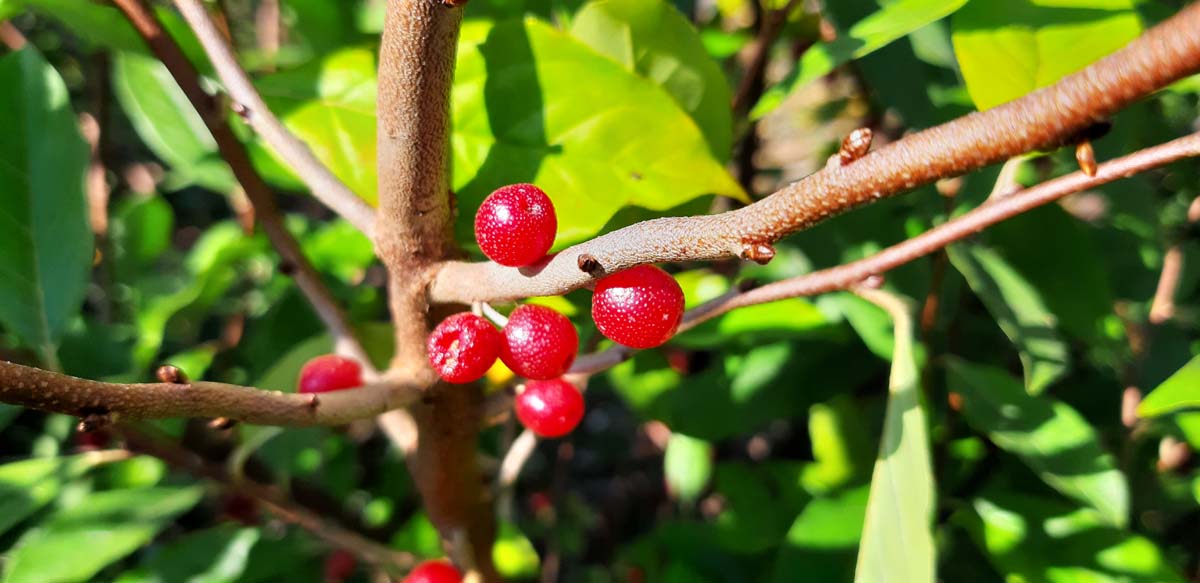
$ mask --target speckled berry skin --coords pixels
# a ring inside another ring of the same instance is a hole
[[[484,200],[475,216],[475,235],[480,248],[488,258],[502,265],[516,267],[530,265],[542,259],[553,245],[557,228],[556,214],[550,198],[539,188],[530,184],[514,184],[497,189]]]
[[[480,379],[495,362],[499,354],[503,338],[500,332],[490,323],[480,316],[468,312],[464,312],[447,317],[432,331],[427,340],[427,352],[431,365],[443,380],[452,383],[468,383]]]
[[[557,378],[552,380],[531,381],[526,384],[524,390],[516,397],[515,408],[517,416],[523,425],[539,437],[548,438],[562,437],[575,429],[584,416],[585,404],[582,395],[578,389],[563,379]]]
[[[656,347],[668,341],[677,330],[684,310],[684,295],[679,285],[667,272],[655,266],[643,265],[619,272],[601,279],[596,284],[592,301],[592,316],[600,332],[613,341],[632,348],[642,349]]]
[[[357,361],[332,354],[327,354],[310,359],[301,369],[298,381],[298,393],[320,393],[348,389],[363,386],[361,365]]]
[[[504,339],[500,353],[501,360],[516,374],[529,379],[542,380],[556,378],[567,372],[576,357],[578,346],[578,335],[572,323],[563,315],[547,307],[534,305],[521,305],[513,311],[503,331]]]
[[[403,579],[401,583],[461,583],[462,575],[455,567],[445,560],[424,561],[416,567]]]

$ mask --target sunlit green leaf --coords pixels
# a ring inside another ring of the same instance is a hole
[[[530,181],[542,187],[555,202],[558,218],[557,248],[594,236],[624,206],[631,205],[659,212],[708,194],[744,197],[741,189],[713,154],[696,124],[665,90],[573,38],[539,21],[502,23],[490,28],[483,24],[464,26],[452,99],[455,130],[452,145],[454,156],[454,182],[461,216],[471,216],[484,197],[500,185]],[[458,235],[462,242],[473,243],[470,221],[457,221]]]
[[[933,531],[935,494],[927,421],[921,402],[918,371],[913,351],[914,327],[911,315],[905,309],[890,310],[895,330],[895,341],[887,407],[878,457],[874,469],[854,580],[863,583],[894,579],[914,583],[934,583],[936,562]]]
[[[726,80],[719,66],[708,54],[696,29],[673,5],[662,0],[604,0],[588,3],[573,19],[570,33],[597,51],[617,61],[630,70],[657,83],[670,93],[677,103],[692,116],[703,132],[715,157],[724,160],[730,155],[732,137],[731,94]]]
[[[155,488],[107,491],[88,494],[74,505],[58,512],[20,538],[11,552],[5,565],[3,583],[83,583],[91,580],[105,566],[124,557],[150,541],[174,517],[194,506],[201,498],[202,490],[198,487],[181,488]]]
[[[1154,417],[1185,409],[1192,409],[1200,407],[1200,356],[1194,358],[1156,388],[1139,404],[1138,411],[1139,416],[1146,417]]]
[[[1118,49],[1140,34],[1142,27],[1133,0],[973,0],[952,19],[954,49],[969,92],[980,111],[1006,102],[1048,85],[1069,74]]]
[[[1117,469],[1112,457],[1101,448],[1096,431],[1077,411],[1064,403],[1044,397],[1029,396],[1015,379],[1001,370],[952,359],[948,361],[949,389],[961,394],[963,416],[972,427],[985,434],[999,447],[1017,456],[1050,486],[1067,496],[1091,506],[1111,524],[1122,526],[1128,522],[1129,494],[1125,476]]]
[[[511,579],[521,579],[535,577],[539,574],[540,566],[540,558],[532,543],[516,525],[502,521],[499,525],[496,540],[493,547],[492,556],[497,569],[504,578]]]
[[[668,491],[686,503],[694,502],[707,486],[713,471],[712,459],[713,453],[712,445],[706,441],[694,438],[675,431],[671,436],[664,454],[663,469]]]
[[[868,487],[863,486],[832,497],[815,499],[807,504],[788,530],[783,545],[776,558],[771,581],[775,583],[790,583],[797,580],[797,574],[803,573],[806,579],[814,581],[849,581],[853,577],[856,549],[862,534],[868,498]]]
[[[957,244],[948,248],[948,255],[955,268],[962,273],[973,290],[1017,349],[1025,370],[1025,385],[1030,394],[1039,394],[1069,371],[1069,349],[1057,330],[1057,319],[1047,308],[1039,292],[998,253],[993,249],[973,244]]]
[[[51,501],[57,496],[65,482],[78,477],[95,465],[98,458],[94,455],[86,454],[77,456],[63,457],[38,458],[0,465],[0,533],[3,533],[35,512]]]
[[[167,163],[172,173],[168,188],[179,189],[194,183],[225,194],[237,185],[232,173],[217,152],[216,144],[205,124],[164,65],[157,58],[133,52],[117,52],[112,67],[112,85],[115,96],[141,139],[153,153]]]
[[[975,499],[972,509],[956,515],[956,522],[963,525],[999,571],[1008,575],[1010,581],[1022,581],[1056,583],[1183,583],[1184,579],[1169,565],[1162,551],[1150,540],[1110,526],[1096,512],[1030,496],[1007,493]]]
[[[808,427],[815,462],[805,465],[799,480],[807,492],[815,494],[828,493],[866,476],[874,458],[874,454],[866,436],[867,430],[855,405],[850,399],[840,396],[826,403],[815,404],[809,410]]]
[[[929,24],[953,13],[965,4],[968,0],[899,0],[890,3],[852,26],[846,34],[840,35],[833,42],[819,45],[806,51],[793,72],[785,79],[765,92],[750,114],[755,118],[762,117],[780,105],[792,91],[828,73],[838,66],[850,60],[863,57]]]
[[[34,48],[28,48],[0,58],[0,126],[5,129],[0,133],[0,322],[52,362],[54,349],[70,318],[79,313],[93,258],[93,239],[86,215],[87,203],[84,191],[84,179],[89,159],[88,147],[83,140],[62,79]]]
[[[244,576],[253,551],[263,536],[258,528],[236,528],[227,525],[194,533],[175,542],[149,557],[142,566],[119,577],[116,583],[241,583],[247,580]]]

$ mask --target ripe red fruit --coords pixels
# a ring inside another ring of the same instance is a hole
[[[318,393],[335,391],[358,387],[363,385],[361,365],[357,361],[332,354],[327,354],[310,359],[301,369],[298,382],[298,389],[300,393]]]
[[[517,417],[525,427],[540,437],[561,437],[571,432],[583,417],[583,394],[570,383],[561,379],[553,379],[546,381],[529,381],[516,399]]]
[[[327,583],[342,583],[351,577],[355,571],[357,560],[353,554],[346,550],[342,549],[338,549],[329,554],[326,558],[324,565],[324,581]]]
[[[534,305],[521,305],[513,311],[503,331],[505,342],[501,345],[500,358],[513,372],[528,379],[543,380],[558,377],[566,373],[575,359],[578,348],[578,335],[573,325],[565,316],[547,307]]]
[[[403,579],[401,583],[461,583],[462,575],[455,567],[445,560],[425,561],[415,568]]]
[[[642,349],[661,345],[673,336],[679,325],[684,309],[684,295],[678,283],[665,271],[655,266],[644,265],[622,271],[599,280],[596,285],[592,301],[592,315],[598,329],[608,338],[628,347]]]
[[[503,339],[499,331],[484,318],[468,312],[464,312],[447,317],[431,333],[427,342],[427,350],[430,362],[441,378],[452,383],[468,383],[481,378],[495,362],[498,356]]]
[[[556,235],[557,221],[552,202],[542,190],[532,184],[514,184],[497,189],[484,200],[477,212],[475,219],[475,235],[481,250],[487,257],[502,265],[518,267],[532,264],[543,258],[552,246]]]

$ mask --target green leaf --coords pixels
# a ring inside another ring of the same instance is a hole
[[[669,492],[687,504],[694,502],[706,488],[713,472],[713,446],[706,441],[694,438],[678,432],[673,432],[668,442],[663,459],[665,480]]]
[[[67,89],[56,71],[31,47],[0,59],[0,125],[5,128],[0,137],[0,321],[28,345],[51,355],[69,320],[80,311],[93,257],[93,239],[86,217],[87,203],[84,191],[84,179],[89,160],[88,147],[80,134],[75,115],[70,106]]]
[[[311,148],[314,154],[355,193],[373,205],[377,202],[377,177],[375,169],[376,126],[375,105],[376,98],[375,53],[370,49],[354,48],[331,53],[322,59],[295,69],[270,75],[257,80],[255,84],[268,106],[295,135]],[[270,149],[257,142],[257,148],[267,151],[274,164],[266,166],[269,174],[275,180],[290,183],[295,181],[287,167]]]
[[[864,486],[831,497],[813,499],[795,519],[787,533],[782,547],[775,560],[771,581],[775,583],[789,583],[797,581],[797,573],[803,573],[806,581],[846,581],[852,579],[855,560],[855,551],[862,535],[865,514],[868,501],[868,487]]]
[[[818,338],[834,333],[837,329],[815,305],[802,298],[791,298],[782,301],[745,307],[730,312],[700,325],[672,339],[674,344],[691,348],[709,348],[727,346],[732,343],[747,346],[756,346],[783,339]]]
[[[721,463],[716,466],[714,491],[724,499],[725,504],[713,522],[712,527],[723,551],[738,554],[757,554],[772,548],[777,545],[788,527],[789,515],[780,515],[777,496],[773,495],[775,485],[768,475],[749,464],[735,463]]]
[[[1129,493],[1125,477],[1117,468],[1112,457],[1101,448],[1095,429],[1078,412],[1064,403],[1044,397],[1029,396],[1019,383],[1004,371],[951,358],[948,362],[948,389],[962,395],[962,412],[968,423],[1002,449],[1016,455],[1046,483],[1063,494],[1092,507],[1110,524],[1124,526],[1128,521]]]
[[[131,553],[147,543],[176,516],[191,508],[201,499],[202,489],[198,487],[182,488],[153,488],[97,492],[86,495],[73,506],[60,511],[20,538],[10,553],[5,568],[4,583],[81,583],[91,580],[101,569]]]
[[[839,35],[835,41],[813,47],[806,52],[794,71],[779,83],[766,91],[751,111],[751,118],[760,118],[776,108],[795,90],[828,73],[841,64],[867,55],[927,25],[953,13],[965,4],[968,0],[899,0],[890,3],[853,25],[846,34]]]
[[[1156,388],[1139,404],[1138,415],[1142,417],[1155,417],[1185,409],[1192,409],[1200,407],[1200,355],[1192,359],[1174,374]]]
[[[712,152],[696,124],[665,90],[545,23],[527,20],[488,27],[480,22],[464,25],[452,98],[455,131],[452,143],[455,187],[461,216],[471,216],[485,196],[504,183],[533,182],[542,187],[555,203],[559,224],[557,249],[588,238],[599,232],[620,208],[631,205],[660,212],[705,195],[716,194],[744,198],[744,193]],[[457,221],[459,240],[473,244],[470,221]]]
[[[1171,567],[1163,552],[1149,539],[1113,527],[1094,511],[1022,494],[1006,493],[975,499],[971,509],[955,515],[954,521],[965,527],[978,546],[986,553],[997,570],[1007,575],[1009,581],[1033,581],[1049,583],[1183,583],[1184,579]]]
[[[674,6],[661,0],[605,0],[588,3],[573,19],[571,34],[599,52],[621,63],[625,68],[653,81],[665,89],[694,120],[706,137],[712,154],[720,160],[727,160],[731,152],[732,134],[731,92],[719,65],[710,57],[696,29]]]
[[[849,399],[842,395],[827,402],[813,405],[809,411],[808,426],[814,461],[804,466],[800,476],[800,481],[806,491],[815,494],[826,494],[866,476],[874,458],[874,454],[865,437],[867,431],[856,405]]]
[[[117,583],[243,583],[248,561],[263,535],[258,528],[238,528],[228,525],[218,527],[190,534],[151,555],[139,568],[123,574],[117,579]]]
[[[1140,34],[1142,26],[1132,0],[973,0],[952,18],[952,43],[968,90],[978,109],[984,110],[1020,97],[1038,88],[1044,87],[1118,49]]]
[[[73,33],[85,41],[93,49],[102,48],[150,53],[149,49],[124,14],[110,3],[99,3],[82,0],[4,0],[4,4],[17,8],[24,8],[57,19]],[[193,63],[206,62],[203,50],[187,25],[177,13],[164,7],[155,8],[156,17]]]
[[[887,407],[879,453],[873,473],[854,581],[865,582],[896,580],[917,583],[935,581],[935,553],[932,527],[934,516],[934,486],[926,417],[920,401],[918,368],[914,357],[913,322],[907,307],[890,311],[894,321],[895,341]]]
[[[201,118],[165,67],[157,58],[133,52],[117,52],[112,67],[112,85],[115,96],[141,139],[154,154],[168,164],[172,173],[169,183],[169,188],[176,191],[193,183],[221,193],[229,193],[236,185],[232,172],[219,156],[215,142]]]
[[[304,363],[314,357],[331,352],[333,348],[333,341],[328,332],[297,343],[288,353],[272,365],[263,376],[256,381],[255,386],[272,390],[291,392],[295,390],[300,369]],[[392,329],[390,325],[379,323],[370,323],[357,328],[356,333],[365,346],[376,366],[384,366],[391,354],[393,343]]]
[[[540,571],[540,558],[532,543],[516,525],[503,521],[498,526],[498,532],[492,551],[493,561],[499,574],[506,579],[518,580],[536,577]]]
[[[972,244],[956,244],[947,248],[952,265],[959,271],[1017,349],[1024,367],[1026,388],[1030,394],[1039,394],[1066,374],[1069,368],[1069,349],[1057,330],[1057,319],[1047,308],[1039,292],[999,254],[992,249]]]
[[[78,477],[96,464],[97,456],[88,454],[64,457],[38,458],[0,465],[0,534],[5,532],[56,498],[65,482]]]

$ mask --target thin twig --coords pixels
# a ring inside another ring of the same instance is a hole
[[[433,302],[505,301],[532,296],[557,295],[590,284],[596,277],[640,264],[670,261],[714,260],[740,256],[757,245],[765,245],[845,211],[947,177],[954,176],[1037,149],[1052,148],[1069,141],[1096,122],[1170,83],[1200,69],[1200,3],[1194,3],[1111,55],[1049,87],[993,109],[964,116],[956,120],[897,140],[848,165],[832,164],[748,207],[710,216],[660,218],[627,227],[568,248],[538,265],[519,269],[489,263],[448,262],[437,270],[429,293]],[[601,268],[587,274],[578,268],[578,258],[585,253],[595,258]]]
[[[311,510],[286,497],[278,488],[245,479],[238,479],[229,475],[223,466],[209,462],[201,456],[188,450],[151,437],[129,427],[123,427],[119,431],[131,450],[158,458],[175,468],[212,481],[230,493],[247,496],[255,500],[283,521],[297,525],[334,547],[351,552],[366,562],[395,574],[411,568],[416,561],[411,554],[391,549],[362,535],[323,518]]]
[[[340,425],[410,405],[420,396],[420,390],[411,384],[383,383],[316,396],[281,392],[213,382],[155,383],[132,384],[92,381],[0,360],[0,402],[46,411],[78,416],[103,415],[117,420],[179,418],[225,418],[259,424],[295,426]]]
[[[1169,246],[1164,255],[1161,273],[1152,302],[1149,317],[1150,324],[1161,324],[1173,318],[1176,310],[1175,299],[1181,280],[1184,267],[1184,256],[1183,247],[1181,241],[1176,241]],[[1200,197],[1196,197],[1189,206],[1187,220],[1189,225],[1200,223]]]
[[[752,105],[762,91],[761,87],[766,66],[771,50],[790,14],[799,3],[799,0],[789,0],[785,7],[777,10],[762,9],[762,21],[752,48],[753,52],[744,70],[743,76],[732,99],[732,111],[740,112]]]
[[[369,205],[354,193],[323,164],[303,142],[290,132],[270,110],[237,60],[227,42],[199,0],[174,0],[178,10],[195,33],[234,104],[235,110],[294,171],[309,188],[313,196],[344,218],[369,237],[374,235],[374,212]]]
[[[282,259],[281,270],[288,271],[319,317],[332,334],[336,351],[361,362],[370,380],[376,376],[368,355],[357,340],[345,314],[302,251],[296,240],[287,229],[273,193],[254,167],[244,145],[237,138],[224,118],[225,112],[219,107],[218,101],[202,89],[197,71],[143,0],[113,0],[166,67],[203,120],[216,142],[221,156],[226,161],[254,207],[256,215],[266,235]],[[206,15],[203,21],[208,24],[207,33],[220,41],[222,47],[227,47]]]
[[[10,50],[15,51],[21,50],[27,43],[27,39],[14,24],[8,21],[0,21],[0,43]]]

